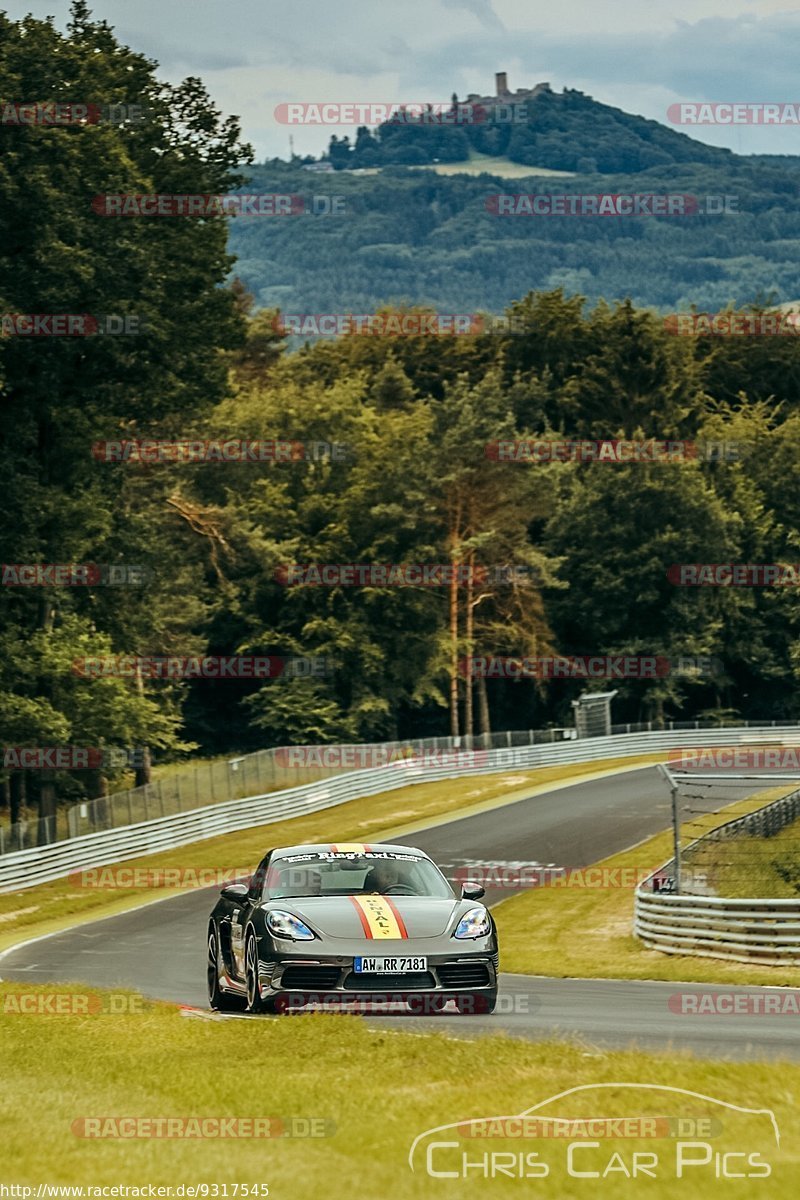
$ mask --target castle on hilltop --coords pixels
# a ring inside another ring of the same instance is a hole
[[[495,86],[496,94],[492,96],[482,96],[475,94],[469,94],[466,98],[466,103],[481,104],[485,106],[497,105],[502,103],[523,102],[545,92],[553,92],[549,82],[541,82],[531,89],[521,88],[512,93],[508,88],[506,72],[497,72],[495,76]]]

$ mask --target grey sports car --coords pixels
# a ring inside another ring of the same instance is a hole
[[[388,1004],[421,1014],[440,1013],[451,1000],[459,1013],[493,1012],[497,997],[498,949],[496,927],[490,912],[477,902],[485,891],[479,884],[464,883],[459,898],[434,863],[419,849],[400,845],[339,843],[285,847],[269,851],[247,884],[226,885],[211,915],[208,930],[208,991],[211,1008],[255,1013],[321,1005],[325,1007]]]

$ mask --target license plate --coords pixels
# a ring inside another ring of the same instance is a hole
[[[427,958],[423,956],[365,957],[361,956],[354,959],[354,973],[384,974],[400,974],[408,972],[418,972],[427,970]]]

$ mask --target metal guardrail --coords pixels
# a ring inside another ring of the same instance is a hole
[[[656,871],[636,889],[634,901],[634,932],[647,947],[664,953],[708,957],[774,966],[800,964],[800,899],[736,898],[686,894],[683,865],[681,873],[681,894],[653,890],[653,880],[674,871],[675,860],[671,859]],[[691,880],[691,861],[695,852],[711,844],[742,835],[772,836],[800,816],[800,788],[788,795],[720,826],[690,843],[681,853],[682,864],[687,866],[686,877]]]
[[[504,731],[481,735],[454,737],[446,736],[378,743],[271,748],[212,762],[187,763],[185,767],[157,776],[152,783],[58,808],[54,815],[42,817],[32,811],[24,820],[8,826],[0,816],[0,856],[104,830],[115,829],[237,799],[325,779],[354,769],[361,764],[335,763],[337,751],[344,757],[355,751],[370,755],[370,764],[376,767],[393,756],[453,750],[486,750],[524,746],[552,745],[576,738],[575,727],[538,730]],[[670,721],[663,727],[666,731],[722,729],[726,722],[697,720],[684,722]],[[659,731],[650,723],[612,725],[611,735]],[[800,727],[800,722],[739,721],[736,728]],[[307,754],[309,760],[302,766],[292,757]]]
[[[117,829],[162,817],[188,812],[197,808],[322,780],[367,765],[377,766],[403,755],[437,753],[454,749],[492,749],[524,745],[554,744],[576,736],[574,728],[558,728],[543,730],[510,731],[461,738],[438,737],[370,744],[276,747],[211,762],[196,763],[157,777],[150,784],[79,802],[43,818],[33,811],[26,819],[7,826],[0,819],[0,856],[104,830]],[[362,762],[348,762],[355,752],[364,756]]]
[[[708,732],[700,729],[684,729],[565,741],[557,745],[521,746],[484,751],[478,764],[471,766],[455,761],[434,765],[414,763],[414,759],[375,769],[352,771],[311,784],[220,803],[119,828],[90,833],[63,841],[10,853],[0,858],[0,892],[14,891],[79,871],[156,853],[210,837],[321,810],[351,800],[417,783],[511,770],[573,764],[652,753],[673,748],[703,744]],[[741,741],[746,727],[714,729],[714,744],[735,744]],[[782,727],[774,724],[746,729],[750,738],[775,734],[777,728],[797,729],[795,722]]]

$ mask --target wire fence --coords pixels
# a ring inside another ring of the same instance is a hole
[[[193,765],[156,778],[152,783],[58,809],[51,817],[29,812],[27,819],[0,828],[0,855],[55,843],[95,832],[119,828],[257,794],[263,794],[310,783],[362,767],[378,767],[406,756],[425,756],[558,743],[577,738],[575,728],[565,727],[540,730],[506,731],[481,735],[454,737],[435,737],[391,742],[270,748],[220,761]],[[665,731],[759,727],[800,728],[800,722],[774,721],[746,721],[734,719],[711,721],[621,723],[611,727],[612,735]]]
[[[731,897],[790,897],[800,894],[800,824],[795,837],[775,839],[800,821],[800,788],[784,796],[703,834],[681,849],[680,893],[684,895]],[[674,858],[662,867],[650,884],[649,891],[669,891],[674,881],[675,863]]]
[[[199,764],[155,778],[150,784],[85,801],[58,810],[54,815],[43,817],[32,811],[25,820],[0,827],[0,855],[49,844],[104,830],[115,829],[224,802],[299,786],[363,767],[381,766],[404,757],[426,756],[560,742],[576,735],[572,728],[502,732],[474,737],[438,737],[394,742],[270,748],[224,760]]]

